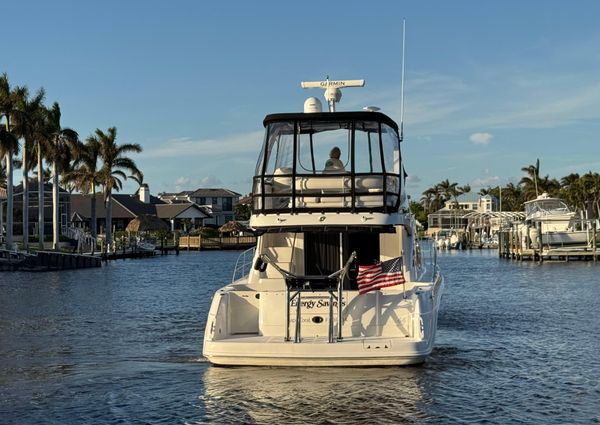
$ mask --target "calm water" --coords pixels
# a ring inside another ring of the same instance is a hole
[[[202,252],[142,260],[116,261],[100,269],[40,274],[0,273],[0,423],[343,423],[600,423],[600,263],[521,263],[498,259],[494,251],[444,252],[439,256],[447,284],[440,315],[436,349],[427,363],[418,367],[349,369],[213,368],[201,358],[202,333],[212,292],[228,280],[238,252]]]

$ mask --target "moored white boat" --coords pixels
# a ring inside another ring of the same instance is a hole
[[[590,245],[595,233],[594,228],[599,229],[598,220],[590,220],[578,219],[575,212],[568,207],[565,202],[558,198],[551,197],[546,193],[544,193],[533,200],[524,203],[526,216],[523,226],[522,233],[525,234],[529,233],[529,237],[535,247],[539,244],[541,234],[541,245],[547,247],[574,246],[585,246]]]
[[[335,104],[341,96],[339,88],[362,85],[363,81],[328,81],[303,83],[303,87],[325,87],[331,113],[313,112],[320,102],[312,97],[307,103],[310,112],[267,115],[264,121],[266,131],[253,182],[253,213],[249,224],[259,234],[256,249],[244,254],[231,283],[215,293],[206,323],[203,354],[212,363],[222,365],[313,366],[403,365],[423,362],[433,349],[443,285],[432,249],[433,263],[426,265],[417,239],[415,219],[408,211],[404,182],[405,175],[400,153],[401,129],[388,115],[373,111],[335,112]]]
[[[138,237],[135,241],[135,249],[139,252],[144,252],[151,253],[155,251],[156,249],[156,245],[152,242],[149,240],[142,237]]]

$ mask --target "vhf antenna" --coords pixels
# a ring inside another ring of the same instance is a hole
[[[328,75],[325,81],[301,82],[301,88],[320,88],[325,90],[324,96],[328,103],[329,107],[329,112],[335,112],[335,104],[340,101],[341,97],[342,97],[341,88],[356,87],[363,87],[365,84],[365,80],[330,80]]]
[[[402,57],[401,90],[401,94],[400,117],[400,141],[403,142],[403,131],[404,109],[404,90],[405,68],[405,19],[403,19],[402,34]]]

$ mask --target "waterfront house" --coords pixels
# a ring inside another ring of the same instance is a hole
[[[168,223],[172,231],[179,230],[186,231],[204,226],[206,221],[211,219],[210,211],[192,202],[179,202],[170,204],[163,201],[159,198],[151,195],[147,185],[143,185],[136,194],[113,194],[112,222],[116,231],[124,230],[132,219],[142,215],[153,215]],[[72,210],[71,221],[73,226],[89,229],[91,218],[91,195],[81,194],[72,194],[71,199],[71,206]],[[99,192],[96,196],[96,217],[98,233],[104,233],[106,212],[103,195]]]
[[[161,200],[167,203],[187,202],[191,202],[204,207],[210,212],[212,218],[206,220],[205,224],[220,226],[235,219],[235,207],[238,203],[241,195],[228,189],[218,188],[200,188],[194,191],[184,191],[176,193],[162,193],[158,195]]]
[[[468,224],[468,216],[474,212],[482,213],[495,212],[498,208],[498,200],[494,197],[490,195],[481,196],[476,194],[467,193],[446,202],[443,208],[428,215],[428,228],[427,233],[430,235],[436,234],[442,230],[457,230],[466,228]]]
[[[13,187],[13,232],[16,241],[21,241],[23,232],[23,183]],[[29,220],[29,236],[37,236],[38,232],[38,187],[37,180],[31,179],[29,183],[29,206],[28,210]],[[44,235],[51,235],[53,227],[53,216],[52,185],[48,183],[44,183]],[[70,193],[64,189],[59,187],[59,222],[62,230],[65,230],[68,225],[68,218],[70,214]],[[7,197],[5,188],[0,188],[0,228],[4,234],[6,222],[6,211]]]

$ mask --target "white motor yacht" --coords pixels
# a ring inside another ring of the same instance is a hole
[[[546,192],[532,200],[524,203],[525,209],[525,226],[529,227],[530,237],[534,244],[539,244],[539,235],[541,232],[541,242],[543,246],[551,246],[580,245],[585,246],[590,244],[593,237],[593,227],[598,228],[597,221],[578,219],[575,212],[571,210],[562,199],[550,197]]]
[[[365,80],[333,81],[302,83],[303,87],[325,88],[330,112],[321,112],[319,99],[309,98],[305,104],[305,112],[267,115],[264,120],[265,136],[253,180],[251,226],[258,236],[256,247],[240,257],[231,283],[216,291],[206,322],[203,355],[215,365],[288,366],[335,366],[404,365],[422,363],[433,349],[444,281],[435,262],[435,249],[430,250],[427,266],[417,239],[415,218],[409,213],[405,185],[405,174],[400,150],[401,130],[391,118],[373,108],[356,112],[335,112],[335,105],[341,96],[340,88],[362,86]]]

